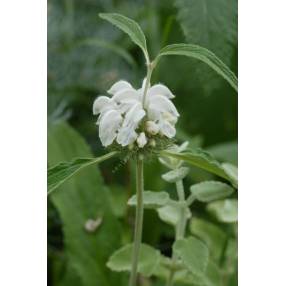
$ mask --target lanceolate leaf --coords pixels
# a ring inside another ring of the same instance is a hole
[[[190,189],[192,194],[194,195],[196,199],[202,202],[210,202],[215,200],[222,199],[232,194],[234,190],[232,187],[224,183],[216,181],[206,181],[191,186]]]
[[[126,281],[122,281],[123,277],[109,270],[105,265],[109,257],[116,249],[120,247],[121,235],[120,225],[112,211],[109,196],[109,189],[105,186],[97,165],[91,165],[82,172],[78,172],[77,175],[72,177],[59,187],[59,191],[52,194],[49,198],[57,209],[61,219],[64,242],[64,246],[67,262],[82,281],[82,285],[89,286],[94,286],[96,280],[96,285],[109,286],[119,286],[126,285]],[[48,161],[49,165],[55,165],[62,161],[70,161],[74,157],[92,157],[91,150],[82,137],[72,128],[68,124],[61,122],[56,123],[48,126]],[[98,222],[98,227],[93,228],[87,227],[90,221]]]
[[[148,276],[152,275],[158,265],[160,261],[161,256],[159,251],[145,244],[141,244],[140,251],[139,261],[138,266],[138,271],[144,275]],[[131,264],[132,258],[132,254],[133,244],[128,244],[113,253],[108,262],[107,265],[111,270],[120,272],[123,271],[131,271],[132,263]]]
[[[237,182],[233,177],[229,176],[219,162],[214,159],[210,154],[200,149],[193,149],[189,148],[189,149],[181,153],[167,150],[161,152],[161,155],[164,156],[176,158],[184,161],[190,164],[205,170],[209,172],[217,175],[229,181],[234,185],[237,185]]]
[[[133,20],[122,15],[114,13],[102,13],[98,15],[103,19],[107,20],[108,21],[129,35],[132,41],[139,46],[142,50],[147,60],[148,58],[149,60],[147,49],[146,41],[145,36],[142,30],[138,24]]]
[[[112,152],[97,158],[79,158],[75,159],[70,162],[63,162],[53,167],[48,170],[48,194],[49,194],[57,188],[68,179],[75,174],[80,170],[83,168],[93,164],[99,163],[112,157],[116,154],[116,152]]]
[[[181,55],[197,59],[205,63],[211,67],[215,71],[220,75],[237,91],[238,89],[237,85],[238,85],[237,77],[235,75],[217,56],[207,49],[196,45],[181,43],[183,44],[175,44],[166,46],[162,49],[157,57],[156,61],[158,61],[162,56],[167,55]]]
[[[209,251],[206,245],[195,237],[192,236],[186,239],[180,239],[175,242],[173,246],[173,249],[175,253],[178,257],[182,259],[183,264],[194,274],[198,276],[203,276],[206,270],[208,263],[209,255]]]

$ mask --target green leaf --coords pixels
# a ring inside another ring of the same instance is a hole
[[[145,208],[158,208],[163,206],[167,204],[168,203],[170,198],[168,193],[166,192],[160,192],[144,191],[143,194],[143,203]],[[137,204],[137,195],[134,195],[129,199],[128,204],[128,205],[132,206],[136,206]]]
[[[190,223],[190,227],[191,233],[198,237],[203,241],[205,242],[209,249],[211,257],[217,262],[220,262],[227,240],[227,236],[221,228],[213,223],[208,222],[208,221],[193,217]]]
[[[230,195],[234,192],[234,189],[230,186],[224,183],[216,181],[206,181],[191,186],[190,189],[191,192],[195,197],[198,201],[205,202],[209,202],[225,198]]]
[[[180,211],[180,207],[172,205],[167,205],[157,209],[157,210],[159,218],[166,223],[171,225],[176,226],[178,223],[180,219],[181,212]],[[185,208],[186,213],[186,217],[189,218],[191,217],[191,213],[189,209]]]
[[[177,44],[169,45],[163,48],[160,52],[156,59],[157,62],[162,56],[169,55],[181,55],[186,56],[197,59],[205,63],[211,67],[215,71],[220,75],[237,91],[238,89],[237,77],[235,75],[217,56],[210,51],[205,48],[195,45],[181,43],[183,44]]]
[[[83,172],[79,172],[59,187],[59,191],[54,193],[49,198],[57,209],[61,220],[64,239],[64,247],[68,264],[77,272],[85,286],[94,286],[94,280],[99,285],[105,286],[116,285],[124,285],[121,277],[116,273],[112,273],[105,265],[111,254],[120,246],[121,238],[121,229],[119,224],[111,209],[109,194],[109,190],[104,184],[97,165],[92,165]],[[59,122],[56,124],[49,124],[48,129],[48,165],[56,165],[62,161],[69,161],[75,157],[91,157],[92,153],[89,147],[78,133],[66,123]],[[86,225],[89,220],[100,221],[101,219],[101,224],[93,231],[87,230]]]
[[[153,274],[160,261],[160,256],[161,256],[159,251],[145,244],[141,244],[140,251],[138,267],[138,272],[148,277]],[[124,271],[131,271],[131,267],[133,244],[128,244],[113,253],[108,262],[107,265],[111,270],[119,272]]]
[[[209,251],[206,245],[202,242],[196,238],[192,236],[188,237],[190,238],[176,240],[173,246],[173,250],[176,255],[180,258],[181,258],[184,265],[195,275],[199,276],[203,276],[206,270],[208,264],[209,256]]]
[[[226,223],[230,223],[237,222],[238,218],[238,204],[237,199],[227,199],[225,200],[219,201],[208,204],[207,209],[210,213],[214,215],[219,221]]]
[[[205,170],[209,172],[217,175],[229,181],[233,184],[237,184],[233,177],[229,176],[224,169],[220,163],[216,160],[208,153],[200,149],[194,149],[190,148],[182,153],[166,150],[161,152],[161,156],[176,158],[185,161],[190,164]]]
[[[122,15],[114,13],[100,13],[99,16],[103,19],[107,20],[108,21],[129,35],[132,41],[139,46],[142,50],[145,56],[147,61],[149,61],[149,57],[148,55],[146,41],[145,36],[142,30],[138,24],[133,20]]]
[[[78,158],[73,160],[69,162],[62,162],[53,167],[49,169],[48,170],[48,194],[49,194],[57,188],[68,179],[70,178],[83,168],[93,164],[99,163],[104,161],[114,156],[117,152],[111,152],[107,154],[97,158]]]
[[[236,188],[237,188],[238,184],[238,169],[235,165],[228,163],[223,163],[222,166],[227,175],[231,178],[233,183]]]
[[[236,56],[237,46],[237,0],[175,0],[174,2],[178,11],[177,15],[177,19],[181,26],[187,42],[205,47],[217,55],[225,64],[229,66],[233,64],[233,60]],[[221,79],[211,72],[207,66],[200,64],[196,64],[191,72],[195,75],[191,76],[199,79],[199,86],[200,84],[207,95],[213,92],[221,86]],[[201,77],[203,81],[200,80]]]
[[[189,172],[189,168],[185,167],[182,167],[175,169],[168,172],[162,175],[162,178],[166,181],[170,183],[176,183],[176,182],[181,180],[185,178]]]
[[[208,152],[215,158],[220,161],[224,162],[228,162],[233,164],[237,166],[238,158],[238,145],[236,141],[232,141],[234,142],[227,142],[214,145],[208,148],[207,149]]]

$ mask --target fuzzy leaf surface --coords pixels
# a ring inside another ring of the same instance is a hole
[[[68,179],[77,173],[81,169],[90,165],[102,162],[112,157],[117,153],[115,152],[111,152],[107,154],[97,158],[76,158],[69,162],[62,162],[53,167],[49,169],[48,170],[48,195],[52,192]]]
[[[229,181],[234,185],[237,185],[237,182],[234,177],[229,176],[224,169],[220,163],[216,160],[208,153],[204,151],[201,149],[196,149],[190,148],[185,151],[181,153],[167,150],[161,152],[161,155],[164,156],[176,158],[184,161],[192,165],[205,170],[216,175],[221,177]]]
[[[163,206],[167,204],[170,198],[168,193],[166,192],[160,192],[144,191],[143,194],[143,203],[145,208],[158,208]],[[137,195],[133,195],[128,201],[128,205],[132,206],[136,206],[137,204]]]
[[[157,58],[159,60],[161,56],[172,55],[178,55],[185,56],[197,59],[205,63],[217,73],[221,76],[237,91],[238,89],[238,81],[236,76],[228,67],[228,66],[213,53],[207,49],[197,45],[181,43],[182,44],[174,44],[166,46],[161,50]]]
[[[232,223],[237,222],[238,218],[238,203],[237,199],[225,199],[227,200],[223,200],[210,203],[207,207],[207,210],[212,214],[220,221],[226,223]]]
[[[203,276],[207,268],[209,257],[209,251],[207,247],[203,242],[192,236],[188,238],[184,239],[180,239],[175,242],[173,246],[173,250],[176,255],[180,258],[181,258],[184,265],[195,275],[199,276]]]
[[[180,24],[186,39],[187,43],[199,45],[208,49],[214,53],[228,66],[232,65],[237,48],[237,35],[238,31],[237,18],[237,0],[175,0],[174,3],[177,9],[177,19]],[[221,78],[217,77],[207,66],[199,63],[194,67],[193,71],[198,79],[200,85],[204,84],[203,89],[206,94],[210,94],[217,88],[221,86]]]
[[[230,195],[234,192],[233,188],[227,184],[221,182],[215,181],[206,181],[191,186],[190,188],[191,192],[195,197],[198,201],[205,202],[209,202],[225,198]]]
[[[59,186],[59,191],[54,193],[49,198],[57,209],[63,226],[64,245],[65,253],[67,256],[68,263],[80,278],[85,286],[94,286],[95,280],[99,285],[106,286],[119,286],[124,285],[123,278],[116,273],[112,273],[105,265],[109,257],[116,249],[120,247],[121,233],[121,229],[119,224],[111,209],[109,194],[109,190],[104,184],[97,165],[92,165],[84,170],[86,172],[79,172],[70,178],[66,183]],[[53,166],[63,161],[69,161],[76,157],[92,157],[91,151],[86,143],[80,135],[72,128],[67,124],[63,122],[58,122],[55,124],[49,124],[48,129],[48,164]],[[86,229],[86,223],[90,220],[102,220],[101,224],[93,231]]]
[[[161,256],[159,251],[145,244],[141,244],[140,251],[138,267],[138,271],[145,276],[149,277],[154,272],[160,261],[160,256]],[[107,265],[111,270],[119,272],[124,271],[131,271],[132,263],[132,256],[133,244],[128,244],[113,253],[108,262]]]
[[[123,31],[127,34],[128,34],[132,41],[141,48],[145,56],[148,55],[146,41],[145,35],[144,34],[138,23],[131,19],[120,14],[114,13],[100,13],[99,16],[103,19],[107,20],[108,21]]]

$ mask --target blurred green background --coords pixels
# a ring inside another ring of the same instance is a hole
[[[122,32],[97,16],[101,12],[113,12],[120,13],[137,21],[141,26],[147,38],[147,43],[152,59],[165,44],[184,42],[198,44],[209,49],[218,56],[237,74],[237,0],[178,0],[174,1],[106,0],[48,0],[48,165],[52,166],[59,162],[69,160],[75,157],[97,156],[105,153],[100,143],[95,123],[96,119],[92,114],[92,103],[99,94],[106,94],[107,89],[117,80],[124,79],[139,87],[146,72],[144,60],[141,51]],[[48,199],[48,285],[59,286],[117,286],[126,285],[127,274],[112,273],[105,265],[108,258],[114,250],[131,241],[134,214],[133,209],[127,208],[126,201],[134,191],[134,180],[133,163],[123,164],[115,159],[96,167],[91,167],[77,175],[65,184]],[[191,146],[205,148],[219,160],[237,164],[237,94],[223,79],[205,65],[197,61],[182,57],[170,57],[161,61],[152,78],[152,83],[160,82],[167,85],[176,96],[174,102],[181,116],[177,124],[177,142],[189,141]],[[237,238],[236,223],[225,223],[218,221],[207,212],[204,204],[195,203],[193,209],[193,225],[190,230],[210,245],[212,258],[219,269],[220,279],[208,285],[222,285],[233,286],[237,285]],[[144,225],[144,242],[157,248],[166,255],[170,255],[174,234],[172,228],[159,220],[155,211],[146,211]],[[175,198],[175,188],[161,180],[161,175],[167,170],[155,160],[145,163],[145,189],[157,191],[166,190]],[[196,168],[191,168],[191,174],[185,181],[186,190],[194,183],[215,177]],[[89,219],[102,221],[96,230],[91,232],[86,229],[85,224]],[[164,285],[164,281],[143,279],[141,285]]]

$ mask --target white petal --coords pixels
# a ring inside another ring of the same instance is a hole
[[[148,97],[151,96],[158,95],[162,95],[168,98],[173,98],[175,97],[173,93],[169,90],[169,88],[162,84],[157,84],[153,86],[148,90]]]
[[[114,140],[116,138],[118,129],[119,129],[123,119],[122,118],[119,112],[115,110],[110,110],[105,113],[100,121],[99,128],[99,136],[103,146],[107,146],[111,144]]]
[[[176,133],[176,130],[173,125],[172,125],[167,121],[161,120],[159,123],[160,128],[160,132],[167,137],[170,138],[174,137]]]
[[[147,139],[145,133],[143,132],[141,132],[138,137],[136,141],[137,143],[139,148],[143,148],[147,143]]]
[[[155,95],[151,97],[149,97],[148,108],[155,110],[157,110],[163,112],[168,112],[177,117],[179,116],[179,114],[176,108],[172,102],[167,98],[165,96],[159,95]]]
[[[95,115],[107,110],[114,107],[115,106],[113,102],[109,97],[105,96],[100,96],[96,98],[93,104],[93,114]]]
[[[167,121],[173,125],[175,125],[178,119],[177,118],[177,117],[168,112],[164,112],[161,114],[163,119]]]
[[[118,135],[117,136],[116,140],[120,145],[125,146],[126,146],[132,143],[136,140],[137,136],[137,134],[134,129],[127,127],[122,127],[119,131]]]
[[[110,89],[107,91],[108,93],[113,95],[119,91],[124,89],[131,88],[132,88],[131,84],[126,81],[122,80],[119,81],[112,85]]]
[[[143,108],[141,103],[135,103],[137,104],[133,105],[131,109],[127,112],[123,123],[123,127],[129,127],[135,129],[136,129],[140,121],[145,115],[146,114]]]
[[[132,143],[136,140],[137,136],[137,134],[135,131],[139,124],[141,120],[145,115],[145,111],[142,108],[142,104],[140,103],[136,103],[126,114],[122,126],[119,131],[117,138],[117,142],[122,146],[126,146]]]
[[[135,100],[139,101],[139,95],[137,91],[135,89],[131,88],[125,88],[127,89],[123,89],[115,93],[115,94],[112,98],[115,102],[119,103],[130,100]]]

